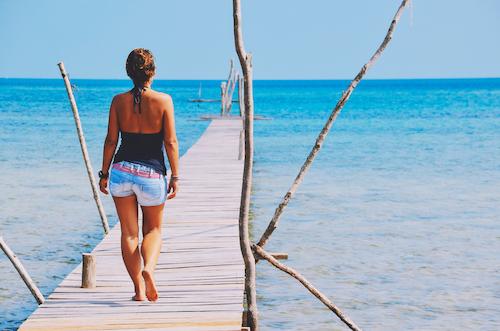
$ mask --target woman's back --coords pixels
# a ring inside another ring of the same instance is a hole
[[[151,167],[160,173],[166,174],[163,151],[163,141],[165,136],[164,121],[168,95],[145,88],[142,92],[136,89],[116,96],[114,101],[116,109],[116,113],[119,130],[121,134],[121,144],[114,158],[113,164],[123,161],[133,162]]]
[[[140,103],[140,110],[138,104],[134,104],[134,97],[131,91],[129,91],[116,95],[113,101],[116,105],[119,128],[121,132],[138,133],[157,133],[162,131],[165,111],[167,106],[171,101],[169,95],[147,88],[142,93]]]

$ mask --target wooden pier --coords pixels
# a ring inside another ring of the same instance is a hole
[[[159,330],[200,331],[240,331],[243,311],[244,285],[244,267],[239,244],[238,220],[243,172],[243,160],[238,160],[240,132],[242,128],[242,121],[214,119],[196,144],[192,146],[180,160],[181,179],[179,192],[176,198],[167,201],[163,226],[163,244],[155,275],[159,292],[159,301],[152,303],[147,301],[139,302],[132,301],[133,287],[122,260],[120,246],[120,228],[118,223],[92,252],[96,259],[96,289],[81,288],[82,264],[75,268],[21,326],[19,330]]]

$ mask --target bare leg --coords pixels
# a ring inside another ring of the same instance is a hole
[[[144,268],[142,275],[144,278],[146,286],[146,295],[149,301],[155,301],[158,299],[158,295],[153,275],[160,252],[162,243],[161,230],[164,204],[160,204],[162,205],[149,207],[141,206],[143,213],[143,239],[141,247],[141,251],[144,262]]]
[[[145,300],[145,286],[141,274],[141,257],[138,245],[139,240],[138,237],[138,207],[136,197],[136,195],[125,197],[113,197],[120,222],[121,230],[121,247],[122,257],[128,272],[133,282],[135,291],[135,295],[132,299],[137,301],[141,301]]]

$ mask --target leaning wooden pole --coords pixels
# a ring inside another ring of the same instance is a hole
[[[109,234],[109,227],[107,217],[104,210],[98,191],[97,184],[94,177],[92,168],[83,131],[81,124],[77,106],[75,100],[70,82],[64,66],[63,62],[59,62],[58,65],[65,84],[69,100],[71,105],[79,139],[84,161],[85,163],[93,194],[102,223],[104,230],[105,234]]]
[[[229,90],[231,84],[231,80],[233,73],[234,67],[234,63],[232,59],[230,61],[230,68],[227,80],[225,83],[224,87],[224,91],[223,93],[224,97],[221,100],[222,105],[223,103],[223,107],[224,113],[221,115],[226,115],[228,111],[228,105],[227,107],[228,101],[227,103],[228,98]]]
[[[0,247],[12,263],[24,282],[31,292],[35,298],[38,304],[42,304],[45,300],[42,294],[24,267],[21,262],[15,254],[9,247],[0,235]]]
[[[277,227],[280,218],[285,208],[302,181],[306,173],[319,151],[333,123],[357,86],[368,70],[376,61],[384,50],[391,39],[395,28],[405,7],[406,7],[410,0],[403,0],[396,13],[391,23],[387,33],[383,41],[371,58],[361,69],[354,79],[350,83],[348,87],[342,94],[340,98],[318,136],[314,145],[291,186],[276,209],[274,214],[268,226],[257,244],[262,247],[266,244],[270,236]]]
[[[221,82],[220,86],[221,92],[221,116],[224,116],[225,114],[225,96],[226,82]]]
[[[285,272],[291,276],[296,279],[302,284],[316,297],[327,307],[333,312],[352,330],[357,331],[361,331],[361,329],[344,313],[330,300],[322,293],[318,290],[304,277],[300,273],[293,269],[281,263],[274,257],[269,253],[268,253],[259,246],[254,244],[252,247],[257,255],[262,258],[266,260],[271,264],[277,268]]]
[[[259,330],[255,280],[256,276],[255,265],[255,259],[251,247],[249,232],[249,214],[252,179],[253,151],[253,86],[251,54],[247,53],[244,47],[241,23],[241,9],[240,0],[233,0],[233,21],[235,46],[243,74],[244,80],[244,102],[245,118],[244,122],[245,136],[245,144],[244,167],[239,219],[239,227],[240,245],[245,265],[245,288],[247,304],[247,325],[253,331]]]

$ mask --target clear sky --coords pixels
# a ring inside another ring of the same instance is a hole
[[[126,78],[124,65],[127,54],[132,48],[145,47],[153,51],[157,62],[157,79],[222,79],[227,74],[229,58],[236,59],[232,31],[232,9],[230,0],[152,0],[148,1],[74,0],[0,0],[0,77],[20,77],[51,78],[60,77],[55,63],[63,59],[72,78]],[[399,0],[243,0],[244,36],[247,50],[254,54],[254,78],[259,79],[341,79],[352,78],[380,43],[400,2]],[[413,0],[413,8],[405,12],[390,45],[374,68],[368,74],[366,78],[486,77],[500,77],[500,0]]]

